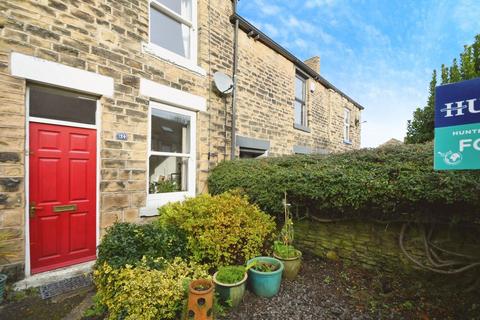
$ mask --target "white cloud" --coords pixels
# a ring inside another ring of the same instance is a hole
[[[268,1],[260,0],[255,0],[256,7],[265,15],[270,16],[279,14],[282,11],[280,7],[276,5],[266,2]]]
[[[464,31],[476,30],[480,30],[480,4],[478,0],[460,0],[455,4],[453,16],[455,21],[460,27]]]
[[[337,1],[333,0],[308,0],[307,2],[306,0],[305,7],[308,8],[318,8],[328,6],[332,6]]]
[[[480,29],[480,6],[476,0],[441,1],[433,0],[422,2],[404,0],[383,6],[384,2],[368,6],[364,0],[347,1],[333,0],[291,0],[287,1],[273,1],[282,13],[262,19],[258,9],[251,8],[256,18],[264,24],[258,27],[302,59],[316,55],[320,55],[322,63],[321,69],[322,75],[348,95],[365,107],[361,120],[368,122],[362,125],[362,145],[366,147],[374,147],[392,138],[403,140],[406,132],[407,122],[415,109],[426,104],[432,69],[437,68],[443,63],[448,63],[461,52],[463,43],[471,43],[472,34]],[[257,1],[265,2],[265,0],[256,0],[245,4],[246,8]],[[406,18],[399,19],[394,15],[407,14]],[[399,11],[384,13],[393,8]]]

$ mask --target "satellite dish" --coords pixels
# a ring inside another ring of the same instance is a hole
[[[219,72],[215,72],[213,76],[215,85],[218,91],[223,94],[228,94],[232,92],[233,88],[233,82],[231,78],[229,76],[222,72],[218,71]]]

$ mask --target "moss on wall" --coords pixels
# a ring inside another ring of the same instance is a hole
[[[330,251],[334,251],[341,260],[370,269],[393,273],[411,273],[419,269],[405,257],[399,246],[399,236],[402,223],[392,223],[388,224],[365,221],[346,221],[325,223],[308,220],[297,221],[295,227],[296,245],[301,249],[323,257]],[[480,256],[480,226],[473,224],[468,226],[448,225],[436,226],[432,235],[434,242],[451,251],[468,254],[475,256]],[[424,225],[417,225],[410,228],[405,238],[405,245],[408,251],[419,260],[425,262],[425,253],[423,241],[423,231]],[[469,274],[480,275],[480,267],[472,270]]]

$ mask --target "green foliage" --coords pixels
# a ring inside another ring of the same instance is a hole
[[[15,256],[15,252],[11,250],[11,248],[12,244],[7,241],[14,237],[14,234],[7,229],[5,229],[0,231],[0,265],[4,263],[8,263],[9,262],[8,258],[10,257],[14,257]]]
[[[429,96],[427,105],[423,108],[418,108],[414,111],[413,120],[408,120],[407,130],[407,134],[404,142],[412,144],[415,143],[422,143],[432,141],[434,136],[434,108],[436,81],[436,70],[434,70],[432,75],[432,79],[430,83]]]
[[[149,262],[144,258],[134,268],[131,264],[121,268],[114,268],[104,261],[94,272],[94,280],[97,290],[97,296],[100,305],[105,306],[108,310],[108,319],[140,320],[161,319],[178,319],[183,309],[183,302],[186,297],[188,284],[192,279],[209,278],[206,267],[192,263],[188,263],[178,257],[170,261],[161,258],[155,259],[155,264],[164,266],[163,270],[152,269]]]
[[[273,219],[256,206],[249,203],[247,197],[231,192],[213,196],[206,194],[180,202],[168,204],[159,209],[160,217],[158,221],[158,226],[175,226],[186,232],[188,240],[188,248],[192,254],[191,258],[197,262],[205,263],[212,267],[217,267],[232,264],[242,264],[247,260],[260,254],[266,246],[266,242],[272,239],[275,226]]]
[[[297,257],[298,251],[294,248],[292,244],[294,240],[294,235],[293,220],[290,208],[291,204],[287,203],[287,194],[285,191],[285,195],[283,203],[284,207],[284,224],[281,230],[279,235],[280,241],[274,241],[274,253],[278,256],[282,258],[292,258]]]
[[[274,246],[274,252],[277,256],[285,259],[294,258],[298,256],[298,252],[293,245],[286,245],[285,244],[278,241],[275,241]]]
[[[227,266],[223,267],[220,267],[217,274],[216,279],[220,282],[226,284],[232,284],[236,283],[240,281],[244,278],[246,270],[247,269],[243,266]]]
[[[277,270],[281,267],[277,264],[266,262],[257,262],[253,267],[254,270],[261,272],[272,272]]]
[[[414,112],[413,119],[408,121],[407,128],[407,134],[404,141],[411,144],[428,142],[433,140],[434,136],[434,112],[435,88],[437,81],[437,77],[436,70],[434,70],[430,84],[429,95],[427,105],[423,108],[417,108]],[[458,65],[457,58],[453,59],[452,65],[448,67],[442,64],[441,69],[441,85],[480,77],[480,34],[475,37],[475,42],[471,45],[465,45],[463,53],[460,54],[460,66]]]
[[[161,257],[168,259],[176,257],[181,257],[185,258],[188,256],[187,243],[187,239],[185,233],[174,226],[165,226],[161,227],[155,224],[147,224],[141,225],[129,223],[115,223],[112,227],[108,228],[107,232],[99,246],[99,251],[97,260],[97,264],[102,265],[105,261],[111,266],[115,268],[123,267],[127,264],[135,265],[144,256],[156,258]]]
[[[405,145],[353,151],[347,153],[324,156],[316,155],[229,161],[221,164],[214,169],[208,179],[208,186],[211,193],[216,194],[239,188],[264,211],[279,215],[283,214],[282,198],[286,190],[293,208],[297,207],[302,212],[308,212],[319,217],[341,219],[346,218],[405,219],[451,219],[456,215],[460,221],[480,217],[480,171],[433,171],[433,147],[430,143],[418,145]]]
[[[175,192],[180,191],[179,187],[175,181],[169,180],[161,180],[157,182],[151,182],[149,188],[149,192],[152,193],[162,193]]]

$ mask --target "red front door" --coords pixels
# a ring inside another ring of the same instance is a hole
[[[29,176],[30,232],[30,242],[31,270],[33,274],[95,259],[96,253],[96,130],[88,129],[30,122]]]

